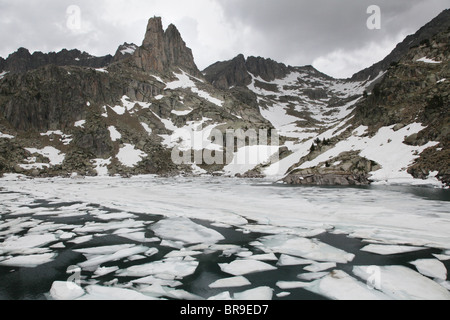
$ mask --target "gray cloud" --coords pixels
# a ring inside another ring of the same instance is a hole
[[[259,54],[295,65],[310,64],[317,59],[338,52],[349,55],[355,52],[361,54],[364,48],[371,48],[374,55],[373,48],[379,46],[379,52],[386,54],[394,48],[395,44],[405,36],[416,31],[449,5],[445,1],[435,0],[357,0],[319,0],[311,1],[299,0],[295,1],[287,0],[270,1],[266,0],[230,0],[223,4],[225,13],[235,25],[247,26],[252,29],[254,42],[251,38],[243,46],[248,50],[248,54]],[[378,5],[381,10],[382,26],[380,30],[368,30],[367,25],[367,20],[370,16],[366,9],[371,5]],[[383,58],[367,56],[367,66]],[[365,63],[357,63],[359,67]],[[358,57],[359,61],[364,58]]]
[[[400,41],[408,34],[413,33],[447,7],[447,0],[293,0],[127,0],[13,0],[0,0],[0,56],[5,57],[22,46],[34,51],[57,51],[63,48],[77,48],[96,55],[113,54],[118,45],[126,41],[141,44],[147,20],[154,15],[162,16],[164,24],[174,23],[179,29],[188,46],[192,48],[198,65],[201,69],[218,60],[230,59],[239,54],[264,56],[291,65],[313,64],[323,71],[335,76],[347,76],[383,58]],[[382,30],[370,30],[365,26],[369,16],[366,12],[368,6],[374,4],[380,6],[382,13]],[[71,5],[77,5],[81,11],[81,30],[72,30],[67,27],[67,8]]]

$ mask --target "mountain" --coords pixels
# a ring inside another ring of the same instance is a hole
[[[12,172],[36,176],[77,175],[192,174],[212,174],[246,177],[270,176],[291,184],[308,184],[357,185],[375,182],[439,183],[449,184],[448,135],[449,66],[448,29],[443,27],[448,9],[409,41],[418,44],[407,49],[402,48],[378,66],[351,79],[334,79],[309,66],[293,67],[266,58],[238,56],[230,60],[215,63],[201,72],[195,64],[193,52],[186,44],[177,28],[172,24],[164,31],[160,17],[150,18],[141,46],[125,43],[118,48],[114,56],[95,58],[86,53],[64,50],[57,54],[30,53],[22,48],[0,63],[0,173]]]
[[[113,62],[116,62],[126,58],[132,56],[138,48],[138,46],[132,43],[129,43],[131,44],[125,42],[123,45],[120,45],[115,54],[113,58]]]
[[[435,35],[440,32],[446,31],[450,26],[450,9],[446,9],[431,21],[421,28],[414,34],[408,36],[400,43],[396,47],[386,58],[370,67],[358,72],[352,76],[351,80],[358,81],[365,80],[369,78],[373,79],[379,75],[382,72],[388,69],[391,64],[396,63],[412,48],[427,42]]]
[[[20,48],[14,53],[13,53],[5,60],[0,59],[0,70],[5,72],[18,73],[22,73],[48,65],[69,66],[79,66],[95,68],[101,68],[106,66],[111,63],[113,57],[109,55],[101,57],[95,57],[88,54],[88,53],[77,50],[68,50],[64,49],[58,53],[52,52],[47,54],[40,52],[34,52],[32,55],[26,48]]]
[[[431,181],[436,178],[448,186],[450,182],[449,140],[450,134],[450,118],[448,112],[450,101],[450,86],[448,81],[450,74],[450,28],[435,35],[420,45],[412,48],[396,63],[391,65],[380,82],[375,85],[371,94],[366,94],[357,102],[340,135],[333,137],[335,141],[326,141],[327,137],[319,137],[313,146],[304,157],[290,168],[290,172],[284,180],[288,183],[301,184],[367,184],[371,179],[378,181],[413,182],[411,177]]]
[[[145,37],[142,46],[138,48],[134,54],[134,61],[137,67],[144,71],[165,72],[171,68],[178,67],[195,76],[199,76],[200,72],[195,64],[192,52],[186,45],[181,36],[177,28],[172,24],[164,31],[162,25],[162,21],[160,17],[155,17],[149,20]]]
[[[142,45],[129,55],[102,68],[50,64],[30,70],[24,69],[2,74],[0,81],[0,138],[1,146],[0,159],[2,171],[24,173],[39,176],[63,175],[75,172],[81,175],[163,173],[198,170],[204,172],[198,165],[175,165],[171,159],[171,150],[180,142],[201,152],[208,144],[193,142],[192,134],[207,139],[215,127],[223,129],[239,127],[271,128],[271,124],[260,115],[258,109],[244,104],[229,93],[216,89],[206,81],[196,67],[191,50],[186,45],[176,27],[172,25],[163,31],[160,18],[151,18]],[[216,166],[209,166],[208,170],[215,170]]]

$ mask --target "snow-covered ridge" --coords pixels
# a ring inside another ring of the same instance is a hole
[[[173,81],[169,83],[166,83],[166,90],[172,90],[180,88],[183,89],[191,89],[192,92],[196,94],[200,97],[222,108],[224,101],[213,97],[207,92],[199,89],[198,89],[195,83],[190,79],[193,78],[197,81],[203,82],[202,80],[191,76],[184,71],[180,69],[181,73],[173,73],[178,80]]]

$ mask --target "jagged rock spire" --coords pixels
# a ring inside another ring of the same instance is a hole
[[[154,17],[149,20],[144,40],[141,47],[135,52],[134,56],[137,66],[147,72],[158,72],[163,73],[178,67],[194,75],[199,75],[200,73],[195,63],[191,49],[188,48],[182,38],[177,28],[172,23],[164,32],[161,17]]]

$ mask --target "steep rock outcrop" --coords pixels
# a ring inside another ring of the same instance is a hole
[[[171,69],[178,67],[186,71],[195,76],[199,76],[200,72],[195,64],[192,52],[186,45],[177,29],[174,25],[170,25],[165,32],[163,29],[161,17],[155,17],[149,20],[144,40],[141,47],[136,50],[133,57],[137,67],[146,72],[166,73]]]
[[[282,79],[295,68],[286,66],[285,64],[279,63],[271,59],[267,59],[260,57],[248,57],[246,60],[242,54],[241,54],[231,60],[227,61],[218,62],[206,68],[203,72],[207,80],[217,88],[224,89],[226,90],[233,86],[242,87],[249,85],[252,81],[252,76],[259,77],[265,81],[270,82],[276,79]]]
[[[124,59],[132,56],[137,49],[139,47],[131,42],[130,44],[125,42],[125,43],[119,46],[113,58],[113,62],[117,62]]]
[[[243,87],[251,84],[252,78],[248,72],[246,65],[246,61],[244,56],[241,54],[233,59],[228,61],[218,62],[210,66],[203,71],[205,77],[211,84],[217,88],[225,90],[229,89],[231,87]]]
[[[9,75],[0,82],[0,113],[16,130],[45,132],[49,130],[64,129],[73,125],[74,121],[83,119],[88,102],[93,105],[113,104],[124,92],[126,85],[119,77],[112,77],[110,74],[89,69],[74,67],[59,67],[51,65],[25,73],[13,74]]]

